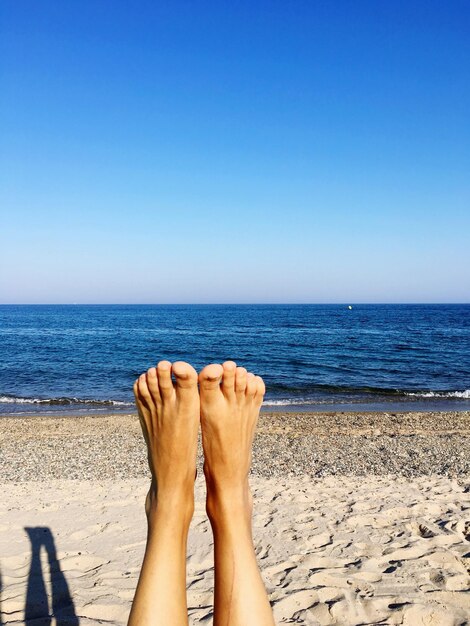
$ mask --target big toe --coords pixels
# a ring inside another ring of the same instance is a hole
[[[188,399],[193,396],[197,396],[197,386],[198,378],[196,370],[189,364],[183,361],[179,361],[172,364],[172,372],[174,376],[177,397]]]
[[[199,375],[199,382],[200,390],[201,394],[210,393],[215,391],[220,390],[220,384],[224,370],[221,364],[210,364],[201,371]]]

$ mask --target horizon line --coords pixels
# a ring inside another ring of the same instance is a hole
[[[470,301],[466,302],[452,301],[401,302],[376,302],[354,301],[328,302],[323,302],[130,302],[88,302],[72,303],[68,302],[62,303],[61,302],[41,303],[34,302],[30,303],[0,303],[0,306],[361,306],[368,305],[386,306],[395,305],[399,306],[406,305],[418,306],[451,305],[470,305]]]

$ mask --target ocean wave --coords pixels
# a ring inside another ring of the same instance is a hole
[[[108,400],[86,399],[62,397],[58,398],[32,398],[18,397],[4,395],[0,397],[0,404],[22,404],[45,405],[74,405],[79,404],[103,406],[132,406],[132,403],[114,400]]]
[[[300,406],[310,404],[318,404],[322,403],[321,401],[302,399],[280,399],[276,400],[266,400],[263,402],[263,406],[293,406],[295,405]]]
[[[456,391],[440,392],[434,391],[412,392],[405,392],[405,396],[410,396],[424,398],[451,398],[470,399],[470,389],[462,391]]]
[[[288,396],[290,394],[301,394],[305,397],[313,395],[326,398],[332,395],[343,394],[348,396],[353,395],[370,395],[374,396],[379,395],[392,395],[390,396],[402,395],[406,393],[396,388],[364,386],[346,386],[330,384],[307,383],[294,387],[283,382],[278,382],[274,381],[269,383],[269,391]]]
[[[406,398],[412,397],[418,399],[426,399],[430,398],[441,399],[470,399],[470,389],[462,391],[416,391],[416,392],[396,390],[393,391],[389,390],[384,391],[378,389],[371,393],[371,390],[365,388],[358,390],[348,390],[348,393],[335,394],[320,398],[309,398],[307,397],[297,398],[268,399],[263,402],[263,406],[290,406],[319,405],[335,403],[340,404],[345,402],[350,403],[358,403],[381,398],[391,400],[391,396],[395,396],[398,401],[405,401]]]

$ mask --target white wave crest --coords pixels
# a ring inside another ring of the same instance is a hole
[[[295,400],[293,399],[280,399],[278,400],[266,400],[263,402],[263,406],[286,406],[297,405],[299,406],[313,403],[313,401],[304,400],[300,399]]]
[[[77,404],[99,404],[117,406],[132,406],[132,403],[113,400],[96,400],[90,399],[68,398],[53,398],[49,399],[37,398],[29,398],[5,396],[0,396],[0,403],[11,404],[62,404],[66,405]]]
[[[21,398],[5,396],[0,396],[0,403],[4,403],[33,404],[44,402],[44,401],[39,399]]]
[[[440,392],[435,392],[431,391],[427,392],[409,392],[405,394],[408,396],[418,397],[425,398],[453,398],[470,399],[470,389],[462,391]]]

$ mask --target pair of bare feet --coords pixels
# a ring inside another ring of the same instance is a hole
[[[204,471],[207,487],[207,511],[214,534],[215,575],[214,624],[232,626],[273,625],[272,614],[256,561],[251,532],[252,499],[248,483],[253,438],[265,390],[263,380],[230,361],[206,366],[198,375],[192,366],[183,362],[161,362],[140,376],[133,387],[147,449],[152,481],[146,503],[149,530],[145,557],[129,621],[130,626],[187,624],[185,570],[187,534],[194,507],[194,483],[196,472],[197,438],[201,425],[204,454]]]

